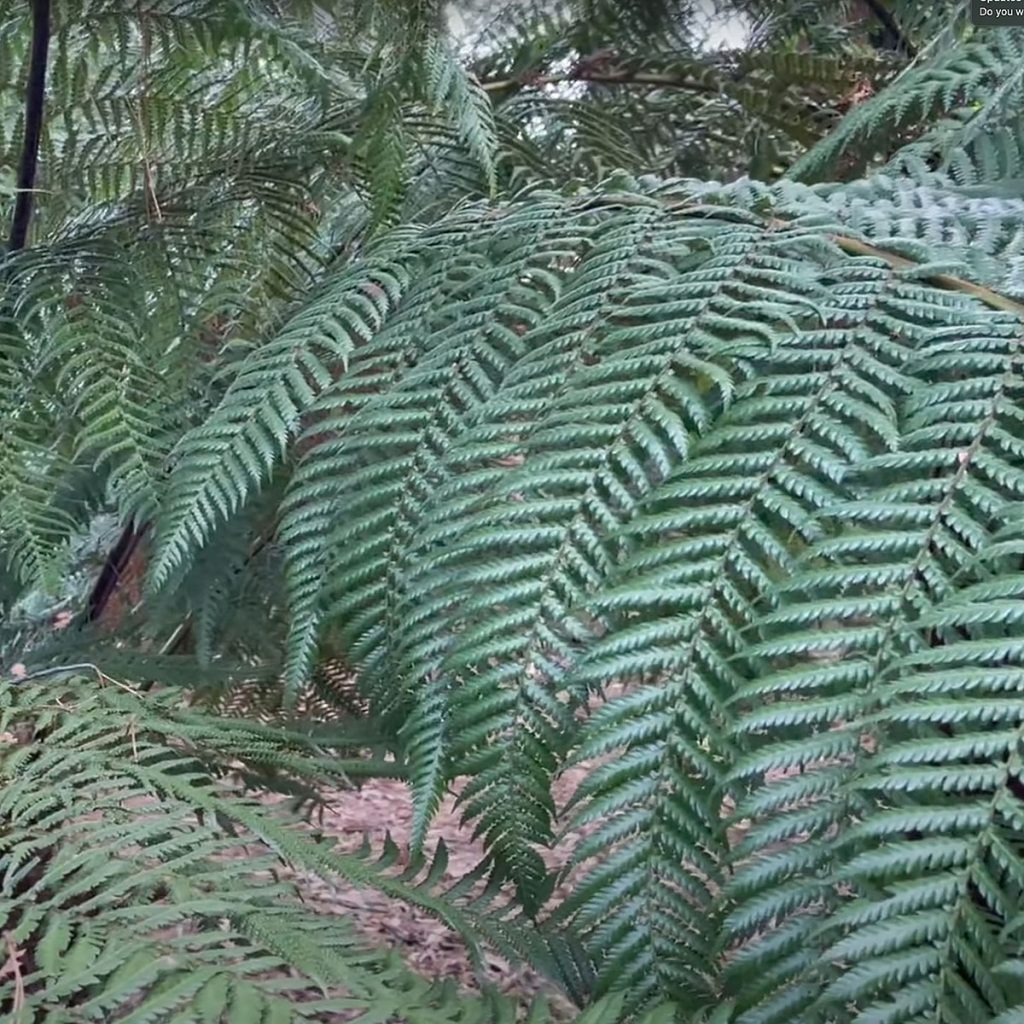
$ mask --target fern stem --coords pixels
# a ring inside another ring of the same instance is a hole
[[[25,124],[22,149],[17,180],[17,194],[8,245],[8,252],[20,250],[26,243],[33,210],[35,181],[42,127],[50,30],[50,0],[32,0],[32,31],[31,50],[25,101]]]
[[[517,86],[544,86],[576,82],[587,82],[599,84],[630,84],[677,88],[710,94],[719,92],[719,86],[713,81],[707,81],[684,75],[626,70],[599,71],[581,68],[561,74],[525,76],[481,82],[481,87],[488,92],[497,92]]]
[[[944,290],[964,293],[993,308],[1010,313],[1024,321],[1024,305],[998,292],[965,279],[950,274],[934,274],[924,277],[927,282]],[[914,261],[851,237],[837,235],[832,237],[833,242],[842,250],[852,255],[870,256],[884,260],[896,269],[909,270],[920,266]]]
[[[125,526],[116,543],[104,563],[87,600],[86,622],[95,622],[99,620],[118,586],[122,575],[149,527],[148,522],[137,526],[131,521]]]

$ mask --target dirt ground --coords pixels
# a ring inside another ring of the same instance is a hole
[[[311,874],[296,879],[315,907],[346,915],[375,944],[396,948],[411,967],[427,978],[451,979],[468,989],[479,988],[468,952],[459,938],[426,912],[337,879],[333,884]],[[400,849],[407,850],[412,824],[412,802],[407,786],[401,780],[371,780],[357,789],[338,789],[324,794],[328,806],[314,827],[328,839],[335,838],[338,850],[355,852],[368,840],[373,851],[381,851],[388,833]],[[431,852],[442,838],[448,850],[447,870],[435,885],[441,889],[468,875],[484,855],[483,843],[472,838],[472,825],[463,825],[455,803],[461,785],[457,783],[443,802],[429,832],[426,847]],[[559,1018],[575,1019],[576,1011],[551,984],[531,970],[493,956],[487,961],[488,980],[502,991],[525,1001],[542,992],[549,998],[551,1012]],[[585,762],[565,770],[554,782],[553,795],[556,809],[565,808],[583,778],[594,768],[593,763]],[[563,869],[582,835],[570,833],[553,849],[543,853],[550,870]],[[592,700],[592,709],[629,691],[626,686],[616,684]],[[567,896],[570,885],[565,883],[553,893],[552,906]]]
[[[346,915],[375,944],[398,948],[409,966],[428,978],[449,978],[470,990],[479,987],[467,952],[461,940],[428,913],[377,893],[340,882],[332,885],[313,875],[297,879],[316,908]],[[400,848],[407,848],[412,822],[411,800],[405,783],[392,780],[373,780],[357,790],[337,790],[327,794],[328,806],[316,830],[336,839],[339,850],[356,851],[367,837],[375,850],[381,850],[388,832]],[[472,871],[483,855],[483,844],[472,839],[472,826],[461,825],[454,794],[445,800],[430,830],[428,850],[443,838],[449,853],[447,869],[438,886],[454,882]],[[552,1010],[569,1020],[573,1015],[571,1005],[546,981],[527,968],[511,965],[495,955],[486,961],[490,979],[501,991],[525,1000],[543,991],[552,1002]],[[555,784],[556,806],[563,807],[588,769],[582,766],[568,770]],[[546,852],[545,858],[552,869],[564,866],[574,842]]]

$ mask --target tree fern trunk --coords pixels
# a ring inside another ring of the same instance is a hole
[[[31,44],[31,52],[25,101],[25,127],[17,181],[17,195],[8,246],[9,251],[19,250],[26,245],[33,209],[33,198],[42,128],[45,98],[45,88],[50,30],[50,0],[33,0],[32,7],[33,28]]]

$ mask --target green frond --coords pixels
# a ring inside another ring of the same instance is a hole
[[[156,510],[159,477],[166,452],[169,415],[158,375],[160,353],[147,344],[146,309],[138,300],[145,296],[143,283],[128,268],[111,259],[103,268],[103,278],[93,281],[86,274],[70,280],[71,300],[60,298],[42,313],[49,345],[41,354],[42,369],[55,369],[55,386],[81,425],[73,458],[90,461],[107,476],[109,488],[123,518],[143,520]]]
[[[989,1019],[1011,1013],[1020,993],[1000,972],[1015,952],[1005,925],[1011,920],[1024,877],[1019,851],[1020,825],[1018,787],[1021,709],[1007,678],[1001,647],[1017,632],[1021,578],[1019,573],[1001,578],[996,586],[984,579],[957,590],[919,619],[918,628],[937,631],[948,637],[941,647],[925,647],[905,653],[881,695],[880,708],[865,724],[883,738],[856,781],[856,789],[870,795],[877,809],[844,836],[843,845],[856,849],[868,835],[879,848],[848,860],[845,876],[873,901],[854,901],[830,921],[829,936],[835,943],[827,955],[848,963],[847,973],[832,982],[825,999],[863,998],[871,1019],[897,1020],[903,997],[891,997],[893,977],[912,982],[917,1011],[951,1021]],[[993,544],[981,552],[985,561],[991,556]]]
[[[49,590],[56,582],[62,569],[68,541],[78,524],[75,518],[62,509],[56,497],[67,474],[67,461],[50,447],[19,437],[3,455],[3,481],[6,491],[0,499],[0,542],[3,548],[7,570],[25,586],[39,586]]]
[[[609,981],[626,979],[638,999],[668,992],[681,1001],[713,1002],[717,967],[713,925],[730,850],[722,821],[730,767],[737,761],[730,699],[743,685],[736,660],[746,654],[750,629],[774,603],[778,585],[796,571],[801,551],[823,536],[822,515],[849,494],[847,479],[868,450],[884,450],[894,443],[899,356],[883,336],[872,336],[869,294],[880,304],[891,286],[883,274],[869,282],[859,275],[857,297],[839,290],[839,306],[826,305],[827,326],[788,335],[766,359],[774,369],[770,379],[757,374],[738,386],[729,406],[620,533],[631,551],[586,608],[607,629],[569,674],[571,682],[597,689],[609,680],[635,681],[642,689],[606,703],[583,728],[577,758],[615,757],[606,767],[590,772],[574,798],[584,802],[574,827],[593,820],[598,826],[577,851],[577,858],[593,861],[589,873],[563,907],[603,950],[628,934],[632,946],[606,965]],[[872,379],[881,367],[891,363],[885,391]]]
[[[865,459],[848,481],[858,498],[824,509],[827,534],[811,546],[780,590],[779,607],[759,619],[760,640],[750,653],[764,666],[748,690],[741,688],[738,732],[753,745],[740,764],[740,774],[757,780],[752,795],[739,805],[737,816],[750,819],[732,887],[737,902],[728,923],[729,934],[753,941],[770,964],[826,940],[820,921],[836,921],[851,896],[841,883],[851,881],[843,850],[860,848],[882,820],[862,781],[864,750],[883,749],[892,719],[891,688],[903,688],[907,662],[934,645],[937,652],[947,652],[948,630],[931,627],[930,610],[953,595],[977,553],[984,549],[1008,502],[1020,501],[1023,478],[1012,468],[1020,358],[1020,324],[1011,318],[961,310],[972,322],[928,331],[906,369],[916,384],[899,403],[901,449]],[[846,961],[820,945],[816,947],[824,986],[840,1001],[868,999],[880,978],[850,970],[825,966]],[[900,781],[902,795],[944,786],[956,793],[958,784],[909,769]],[[758,937],[765,925],[791,920],[786,945]],[[916,979],[925,966],[893,959],[902,984]],[[891,832],[919,830],[920,809],[910,805],[902,830],[894,816]],[[755,851],[797,841],[792,858]],[[765,970],[765,960],[747,953],[742,970]],[[754,1007],[741,1020],[783,1020]],[[964,387],[961,356],[976,372]],[[794,976],[787,972],[776,980],[780,994]],[[985,782],[982,767],[962,788]],[[970,701],[964,692],[960,715],[971,717]],[[965,1008],[947,1019],[977,1019]],[[800,880],[785,886],[779,880],[798,871]],[[790,971],[806,972],[804,964],[793,960]],[[970,831],[974,820],[968,814],[961,823]],[[806,1007],[818,997],[807,991]]]
[[[401,117],[400,96],[396,88],[382,88],[371,94],[362,120],[362,133],[355,141],[354,153],[363,179],[368,182],[372,217],[376,223],[385,224],[393,223],[408,185],[411,143]]]
[[[613,416],[626,416],[643,393],[634,383],[614,384],[614,363],[606,364],[607,386],[583,366],[579,394],[550,392],[560,369],[593,347],[593,361],[600,361],[602,303],[595,289],[645,272],[628,264],[655,209],[606,221],[587,244],[586,221],[545,227],[538,248],[521,247],[500,228],[495,243],[512,242],[515,261],[472,278],[471,304],[454,312],[452,328],[436,336],[439,344],[383,397],[390,405],[415,386],[429,418],[413,420],[403,412],[410,444],[429,445],[418,458],[414,447],[403,453],[401,435],[378,434],[383,408],[374,402],[349,421],[353,433],[366,421],[370,439],[392,451],[394,472],[417,474],[402,485],[411,498],[403,527],[410,539],[392,553],[356,545],[353,516],[343,516],[334,547],[328,615],[352,623],[350,635],[370,693],[387,679],[394,701],[394,683],[415,666],[408,692],[451,687],[449,670],[466,679],[465,691],[425,700],[405,725],[422,814],[428,811],[453,756],[473,763],[479,776],[463,797],[469,810],[492,802],[502,786],[528,786],[531,793],[509,791],[509,810],[485,814],[479,826],[500,851],[507,845],[510,867],[524,894],[540,885],[544,873],[529,844],[546,836],[546,773],[529,736],[551,737],[561,713],[543,699],[534,709],[532,674],[543,679],[554,641],[548,601],[570,603],[562,588],[586,586],[588,559],[600,556],[587,539],[587,519],[617,515],[586,508],[591,488],[606,489],[613,503],[628,499],[628,491],[604,467],[600,438],[613,428],[593,418],[593,469],[588,472],[545,464],[544,449],[557,443],[572,402],[594,402],[604,391]],[[673,446],[659,455],[655,435],[639,421],[630,436],[650,446],[654,474],[671,459],[671,449],[686,444],[686,422],[703,418],[696,395],[664,374],[667,402],[682,402],[682,415],[652,395],[650,415]],[[673,358],[668,345],[662,355],[637,332],[631,357],[626,335],[616,338],[622,363],[658,380],[659,361]],[[374,505],[394,507],[392,478],[378,466],[366,480],[375,487]],[[504,623],[460,624],[461,612],[474,616],[498,603],[507,607]],[[498,654],[525,666],[522,680],[485,667],[485,658]],[[474,592],[469,602],[449,611],[451,584],[461,573]],[[563,558],[571,576],[551,578],[551,596],[528,581],[548,572]],[[433,377],[454,404],[446,419],[435,419],[443,408],[422,386]],[[430,493],[414,482],[420,472],[430,473],[446,504],[423,504]],[[365,490],[354,493],[368,530],[380,527]],[[508,307],[485,294],[487,276],[510,291]],[[551,263],[569,263],[574,250],[582,252],[564,285]],[[418,547],[422,551],[405,571],[388,570],[388,558],[405,562]],[[473,304],[486,309],[495,327],[472,316]],[[492,768],[484,765],[480,744],[487,744],[496,759]],[[367,443],[356,432],[351,443],[365,460]],[[451,707],[455,715],[451,725],[433,718]],[[377,582],[390,576],[399,589],[391,594]],[[448,735],[460,737],[461,752],[448,750]],[[528,814],[511,828],[507,813]],[[502,762],[504,756],[523,759],[515,769]],[[494,739],[507,729],[510,749]],[[480,501],[491,490],[494,513]],[[463,365],[461,382],[447,368]],[[522,733],[512,723],[530,723]],[[537,470],[527,453],[536,451]],[[624,438],[622,459],[630,459]]]
[[[496,184],[495,164],[497,144],[494,115],[489,98],[441,38],[434,36],[428,40],[421,59],[423,66],[422,74],[426,84],[426,98],[435,114],[447,117],[454,125],[461,141],[483,171],[493,194]]]
[[[0,911],[11,956],[17,956],[21,969],[0,979],[0,999],[10,1020],[172,1021],[197,1014],[208,1020],[323,1020],[325,1014],[346,1012],[353,1020],[483,1021],[498,1011],[494,995],[475,1001],[412,976],[395,955],[368,951],[344,918],[314,913],[301,903],[293,886],[275,879],[278,857],[289,854],[308,866],[356,862],[321,850],[280,813],[218,785],[180,744],[183,739],[196,750],[209,743],[221,757],[251,759],[288,750],[280,732],[245,726],[233,731],[244,742],[224,745],[233,732],[214,719],[181,718],[166,700],[141,699],[129,690],[70,680],[43,685],[5,683],[0,694],[0,729],[23,737],[45,729],[46,744],[7,743],[3,760]],[[301,755],[282,763],[305,774],[331,768]],[[408,889],[395,880],[388,891]]]
[[[377,1020],[545,1023],[548,1009],[429,983],[361,943],[345,922],[302,906],[275,866],[368,887],[446,922],[481,969],[484,948],[551,979],[593,1024],[1009,1024],[1024,1006],[1020,751],[1024,597],[1024,304],[1020,32],[969,29],[957,4],[895,0],[855,8],[745,0],[702,13],[690,4],[518,0],[499,11],[433,2],[54,0],[40,159],[30,237],[0,262],[0,652],[10,682],[0,685],[0,916],[7,915],[0,1001],[15,1020]],[[324,787],[377,778],[407,782],[413,804],[408,840],[346,854],[308,833]],[[0,166],[20,162],[30,22],[23,5],[0,0]],[[475,864],[468,866],[432,830],[453,790]],[[709,33],[736,14],[740,33],[722,46]],[[11,214],[15,179],[0,172],[0,211]]]
[[[551,886],[539,850],[553,841],[550,781],[567,756],[624,759],[594,771],[579,788],[578,824],[601,822],[577,853],[591,868],[560,914],[585,931],[598,964],[598,987],[628,983],[636,1006],[660,996],[712,1004],[723,954],[717,929],[748,945],[741,970],[771,968],[748,1019],[759,1021],[805,963],[792,959],[829,887],[811,876],[834,853],[829,831],[861,807],[831,768],[856,752],[861,718],[878,706],[875,693],[903,650],[906,623],[947,592],[1021,482],[1012,467],[1018,322],[964,296],[930,287],[878,258],[844,256],[808,227],[764,229],[727,190],[720,206],[659,203],[634,194],[569,201],[539,198],[494,215],[475,209],[418,236],[408,289],[316,404],[281,523],[293,617],[290,686],[302,685],[324,628],[358,669],[371,712],[392,721],[409,761],[418,846],[448,781],[468,774],[461,804],[528,912],[537,912]],[[797,879],[779,886],[787,866],[748,855],[809,832]],[[613,679],[641,686],[578,726],[576,711]],[[725,823],[727,796],[752,823],[735,853]],[[768,942],[757,957],[759,931],[780,917],[794,921],[785,946]],[[359,291],[353,279],[330,290],[341,308]],[[805,771],[777,796],[772,772]],[[848,722],[822,747],[819,730]],[[721,871],[736,859],[736,878],[727,885]]]
[[[998,134],[985,136],[986,131],[1014,121],[1024,78],[1021,35],[1013,29],[1002,29],[977,33],[972,39],[909,67],[889,86],[849,112],[839,126],[805,154],[787,172],[788,178],[822,180],[843,160],[845,176],[853,178],[879,160],[927,158],[932,168],[957,170],[963,165],[991,164],[990,150],[999,144]],[[916,129],[920,136],[901,149],[891,141],[902,131],[913,133]],[[974,161],[968,156],[977,139],[980,147]],[[975,177],[968,172],[969,183]]]
[[[729,185],[683,181],[662,182],[648,179],[634,186],[672,203],[707,202],[776,217],[811,230],[867,239],[888,252],[920,264],[919,278],[928,279],[929,272],[958,274],[1015,297],[1023,295],[1021,251],[1022,247],[1021,220],[1024,208],[1018,193],[1010,189],[999,192],[961,187],[944,175],[932,174],[920,179],[880,173],[848,184],[827,183],[811,187],[786,180],[770,185],[744,178]]]
[[[305,306],[286,323],[274,341],[260,346],[243,362],[214,415],[188,437],[175,454],[178,464],[170,480],[159,547],[151,568],[151,585],[156,590],[175,572],[187,566],[196,547],[206,542],[213,526],[240,510],[250,492],[265,482],[273,465],[281,459],[290,440],[299,432],[301,416],[310,409],[319,391],[331,381],[333,369],[345,367],[358,339],[366,340],[380,327],[410,279],[411,266],[400,264],[386,248],[378,254],[369,275],[365,267],[343,274],[324,289],[320,299]],[[391,246],[400,253],[415,242],[404,238]]]
[[[7,315],[0,328],[0,432],[4,442],[0,447],[0,546],[5,572],[25,586],[51,587],[60,574],[69,537],[75,530],[76,517],[60,506],[60,492],[67,477],[68,458],[60,443],[66,439],[47,427],[47,400],[36,388],[41,354],[18,317]],[[19,286],[12,281],[11,291]]]

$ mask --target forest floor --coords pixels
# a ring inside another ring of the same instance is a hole
[[[469,991],[480,988],[465,944],[443,924],[424,911],[336,878],[328,881],[311,874],[296,880],[315,907],[344,915],[375,944],[397,948],[409,966],[427,978],[451,979]],[[328,840],[334,838],[340,851],[356,851],[368,840],[372,850],[381,851],[388,834],[401,850],[407,850],[412,826],[412,799],[404,781],[381,779],[364,783],[360,788],[334,790],[324,794],[327,806],[315,826]],[[485,854],[482,842],[473,838],[473,824],[463,824],[456,800],[462,784],[457,783],[443,802],[429,832],[426,848],[432,851],[442,838],[448,850],[447,868],[436,887],[443,888],[470,874]],[[577,1012],[553,984],[523,965],[512,965],[491,954],[486,963],[488,978],[499,990],[525,1003],[538,994],[546,995],[553,1018],[573,1020]],[[582,762],[565,770],[554,782],[552,794],[556,808],[563,809],[594,764]],[[550,870],[564,869],[582,834],[564,833],[554,849],[541,851]],[[558,903],[567,895],[571,884],[563,881],[553,894],[550,906]],[[626,688],[613,685],[604,697],[620,696]]]
[[[337,879],[328,881],[311,874],[298,879],[305,894],[316,908],[344,915],[375,944],[397,948],[409,966],[427,978],[451,979],[469,991],[479,987],[468,952],[459,937],[425,911]],[[326,794],[328,806],[315,827],[327,838],[335,838],[339,851],[357,851],[367,838],[373,850],[381,850],[388,834],[399,847],[407,850],[412,820],[412,805],[407,787],[399,780],[372,780],[356,790],[337,790]],[[432,850],[440,838],[448,848],[448,867],[436,886],[441,889],[470,873],[485,853],[481,842],[472,838],[472,825],[462,825],[454,794],[445,800],[431,828],[427,846]],[[548,997],[552,1013],[570,1020],[574,1015],[570,1003],[547,981],[523,965],[512,965],[490,953],[485,961],[489,979],[499,990],[524,1002],[542,992]],[[556,806],[564,806],[587,770],[584,765],[567,770],[555,785]],[[575,843],[569,842],[545,854],[550,869],[564,866]],[[556,889],[555,900],[564,895]]]

